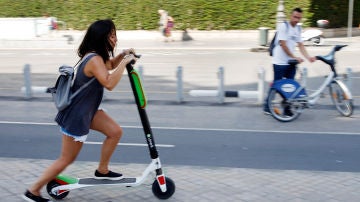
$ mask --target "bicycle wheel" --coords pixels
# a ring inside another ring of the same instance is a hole
[[[348,117],[352,115],[353,111],[353,102],[351,98],[351,96],[349,96],[343,88],[344,87],[340,86],[337,82],[333,82],[329,85],[329,89],[332,101],[336,107],[336,108],[341,115]]]
[[[275,89],[271,89],[269,93],[268,101],[268,105],[270,112],[273,117],[279,121],[285,122],[289,122],[294,120],[300,116],[301,112],[299,106],[285,100],[281,94],[276,90]]]

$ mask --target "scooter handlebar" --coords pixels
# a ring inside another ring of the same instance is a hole
[[[130,53],[136,58],[138,59],[142,56],[140,55],[136,55],[138,54]],[[134,60],[133,60],[128,64],[134,65],[136,61]]]

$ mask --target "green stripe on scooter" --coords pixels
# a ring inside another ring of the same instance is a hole
[[[64,175],[59,175],[55,178],[57,179],[65,182],[69,184],[73,184],[78,183],[79,180],[76,178]]]

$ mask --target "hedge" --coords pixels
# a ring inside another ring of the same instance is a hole
[[[118,29],[125,30],[139,30],[137,29],[152,30],[157,29],[158,17],[157,9],[166,9],[175,20],[175,28],[178,29],[221,30],[256,29],[262,26],[274,28],[276,21],[276,17],[278,4],[279,0],[167,0],[100,0],[96,1],[92,0],[0,0],[0,17],[40,17],[47,13],[52,16],[56,17],[60,20],[66,22],[68,28],[82,30],[95,20],[99,19],[110,18],[114,20]],[[331,28],[346,27],[348,16],[348,1],[342,0],[285,0],[286,15],[293,7],[301,7],[304,11],[304,26],[316,26],[317,19],[329,19]],[[360,1],[355,1],[353,26],[358,26],[360,23]]]

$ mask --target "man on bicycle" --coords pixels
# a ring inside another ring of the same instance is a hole
[[[305,48],[301,36],[301,28],[298,24],[302,17],[302,8],[294,8],[291,13],[290,20],[283,23],[279,24],[275,41],[276,45],[273,51],[273,59],[272,59],[274,74],[274,82],[281,79],[285,78],[290,79],[294,79],[296,72],[295,66],[288,64],[289,59],[296,59],[300,63],[304,61],[302,58],[294,55],[296,45],[298,45],[299,50],[306,59],[311,62],[313,62],[317,59],[314,57],[310,57]],[[264,104],[264,114],[270,114],[267,103],[267,98]],[[290,110],[285,110],[285,115],[292,115]]]

